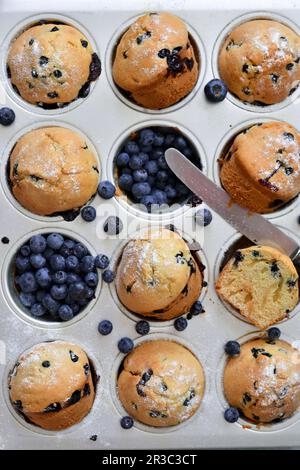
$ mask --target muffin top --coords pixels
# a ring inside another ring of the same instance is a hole
[[[118,390],[120,399],[127,412],[136,419],[146,424],[154,426],[168,426],[177,424],[184,421],[194,414],[200,404],[204,393],[205,379],[202,367],[197,358],[185,347],[175,342],[168,340],[154,340],[145,342],[138,346],[125,358],[122,371],[118,380]]]
[[[36,413],[54,410],[75,402],[78,393],[79,397],[90,378],[90,369],[88,357],[84,351],[76,344],[60,341],[54,341],[37,344],[19,357],[10,375],[9,382],[10,398],[14,405],[21,411],[25,413]]]
[[[27,209],[36,214],[47,215],[80,207],[88,201],[96,191],[99,177],[98,162],[94,153],[88,146],[83,137],[72,130],[62,127],[43,127],[26,133],[18,140],[10,156],[10,170],[9,174],[12,191],[17,200]]]
[[[150,87],[163,80],[168,70],[175,73],[181,72],[185,69],[192,69],[195,60],[189,55],[188,50],[191,46],[189,42],[188,32],[186,27],[182,20],[169,13],[163,12],[161,13],[152,13],[142,16],[135,21],[123,35],[117,47],[116,54],[113,66],[113,75],[114,79],[119,86],[124,89],[133,92],[140,90],[146,87]],[[184,57],[180,58],[184,52]]]
[[[100,68],[96,75],[93,69],[96,56],[89,42],[81,32],[72,26],[61,24],[53,24],[49,23],[31,27],[25,31],[12,42],[8,56],[7,65],[11,81],[23,99],[30,103],[36,104],[41,103],[51,104],[58,103],[68,103],[79,97],[83,86],[87,86],[88,82],[95,80],[100,73]]]
[[[191,273],[191,269],[194,264],[189,248],[185,241],[176,233],[165,229],[158,231],[154,230],[145,234],[142,238],[135,240],[131,240],[124,248],[120,262],[117,269],[116,280],[116,288],[121,301],[133,311],[141,313],[153,312],[157,310],[163,309],[171,304],[177,298],[188,283]]]
[[[294,127],[285,122],[273,121],[256,125],[239,134],[235,139],[224,160],[225,166],[227,160],[234,159],[234,163],[239,167],[245,179],[251,181],[261,193],[269,194],[275,200],[288,201],[297,195],[300,190],[300,162],[299,158],[300,150],[300,134]]]
[[[255,422],[269,422],[281,420],[290,417],[298,408],[300,404],[300,356],[299,351],[283,340],[272,341],[265,339],[254,339],[241,345],[241,351],[239,356],[228,359],[224,372],[224,392],[229,404],[239,409],[245,417]]]
[[[246,22],[238,26],[229,33],[221,49],[219,56],[219,69],[221,78],[225,81],[230,91],[242,100],[247,102],[267,105],[281,102],[290,95],[298,85],[300,78],[299,60],[300,56],[300,38],[292,29],[276,21],[259,19]]]

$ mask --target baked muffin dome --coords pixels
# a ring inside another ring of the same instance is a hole
[[[43,105],[66,104],[80,97],[84,97],[88,94],[90,82],[97,79],[101,71],[101,66],[99,58],[84,35],[77,29],[69,25],[48,23],[34,26],[25,31],[13,41],[8,54],[7,64],[11,82],[23,99],[29,103]]]
[[[138,18],[123,35],[117,47],[112,71],[114,80],[119,87],[128,93],[136,103],[150,109],[160,109],[169,107],[188,95],[195,85],[198,77],[198,66],[193,47],[190,41],[186,25],[177,17],[169,13],[151,13]]]
[[[291,94],[298,85],[300,78],[299,60],[300,56],[300,38],[292,29],[276,21],[264,19],[248,21],[238,26],[229,33],[220,51],[219,58],[219,72],[221,77],[227,85],[229,90],[240,99],[249,103],[269,105],[281,102]]]
[[[20,204],[28,210],[38,215],[49,215],[81,207],[96,193],[99,176],[99,171],[97,158],[81,136],[72,130],[62,127],[44,127],[29,132],[21,137],[13,149],[9,162],[10,166],[9,173],[10,184],[13,194]]]
[[[253,246],[237,251],[233,257],[227,263],[221,272],[216,283],[216,291],[220,298],[228,303],[244,317],[250,323],[261,329],[264,329],[277,322],[285,318],[295,307],[299,298],[298,275],[296,270],[290,258],[279,251],[273,248],[265,246]]]
[[[89,360],[86,354],[78,345],[61,341],[39,343],[20,356],[9,378],[9,392],[11,401],[15,408],[20,412],[31,422],[47,430],[59,430],[67,428],[81,421],[89,412],[93,404],[95,394]]]
[[[283,340],[272,341],[264,339],[254,339],[241,345],[240,356],[229,358],[224,371],[224,390],[226,398],[230,405],[239,409],[244,416],[252,421],[259,423],[267,423],[280,421],[293,415],[300,405],[300,356],[299,351]]]
[[[146,317],[153,317],[158,320],[168,320],[186,313],[198,298],[202,287],[202,274],[186,243],[177,233],[164,229],[160,231],[153,231],[136,240],[131,240],[124,248],[116,273],[116,288],[119,299],[128,310]]]
[[[228,152],[220,161],[220,177],[223,187],[230,195],[233,201],[245,207],[254,212],[268,213],[273,211],[297,196],[300,191],[300,162],[299,158],[300,148],[300,134],[294,127],[284,122],[273,121],[256,125],[239,134],[234,140]]]
[[[178,343],[168,340],[155,340],[146,342],[138,346],[125,358],[122,370],[118,379],[118,389],[119,397],[126,411],[135,419],[150,426],[161,427],[176,425],[188,419],[197,411],[203,398],[205,383],[204,373],[201,365],[197,358],[187,349]]]

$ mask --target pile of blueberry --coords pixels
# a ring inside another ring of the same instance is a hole
[[[164,154],[166,149],[173,147],[179,150],[197,166],[201,169],[201,163],[194,147],[177,129],[168,127],[149,127],[133,133],[125,143],[116,157],[115,162],[117,169],[117,173],[118,185],[133,202],[142,204],[149,213],[164,204],[170,205],[188,200],[192,195],[191,191],[180,181],[168,167]]]
[[[42,317],[47,320],[64,321],[70,320],[76,315],[94,298],[99,279],[96,268],[105,269],[109,266],[109,258],[105,255],[100,255],[93,257],[84,245],[72,239],[65,237],[58,233],[52,233],[45,235],[34,235],[19,250],[14,259],[14,279],[20,302],[25,307],[30,310],[32,317]],[[105,281],[104,274],[112,271],[107,270],[101,275]]]

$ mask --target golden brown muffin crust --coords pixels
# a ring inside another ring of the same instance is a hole
[[[118,389],[119,397],[126,411],[135,419],[150,426],[163,427],[178,424],[188,419],[197,411],[203,398],[205,383],[204,373],[201,365],[197,358],[187,349],[178,343],[167,340],[155,340],[145,342],[138,346],[125,358],[123,368],[118,379]]]
[[[271,342],[265,339],[255,339],[242,344],[240,355],[229,359],[224,369],[224,390],[226,398],[231,406],[238,408],[246,418],[258,423],[267,423],[288,418],[299,408],[300,402],[300,356],[299,351],[286,342],[281,340]]]
[[[285,122],[273,121],[253,126],[237,135],[227,153],[220,161],[220,178],[225,190],[229,193],[233,201],[245,207],[254,212],[265,213],[272,212],[298,195],[300,191],[300,162],[299,158],[300,148],[300,134],[294,127]]]
[[[300,78],[299,58],[300,54],[300,39],[297,33],[288,27],[276,21],[263,19],[248,21],[238,26],[231,31],[225,40],[219,55],[219,69],[220,75],[227,85],[230,91],[242,100],[251,103],[259,102],[265,104],[274,104],[283,101],[298,85]]]
[[[177,102],[189,93],[195,85],[198,75],[198,66],[193,47],[189,39],[187,28],[179,18],[169,13],[146,14],[136,20],[123,35],[117,47],[116,54],[113,65],[113,77],[118,86],[129,93],[136,102],[147,108],[154,109],[166,108]]]
[[[97,158],[81,136],[68,128],[60,127],[44,127],[29,132],[21,137],[15,146],[10,157],[10,181],[13,194],[21,205],[33,213],[41,215],[49,215],[81,207],[96,193],[99,176],[99,170]]]

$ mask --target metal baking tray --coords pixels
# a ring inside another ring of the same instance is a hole
[[[228,310],[216,296],[214,283],[225,252],[241,236],[214,213],[212,223],[204,229],[193,226],[194,209],[186,206],[161,218],[163,225],[174,224],[188,241],[195,239],[202,245],[199,255],[206,267],[205,274],[208,285],[201,295],[206,313],[193,318],[184,332],[178,333],[171,322],[151,322],[151,333],[145,337],[139,337],[135,331],[137,317],[124,309],[117,300],[113,285],[99,285],[97,298],[70,323],[44,323],[24,315],[12,295],[9,286],[10,262],[18,246],[35,232],[60,231],[85,242],[92,253],[103,252],[112,257],[112,263],[116,262],[124,243],[150,220],[145,213],[137,212],[119,197],[106,202],[97,197],[92,202],[99,214],[95,223],[86,223],[80,217],[70,223],[58,218],[36,217],[20,207],[12,197],[7,186],[5,174],[8,155],[16,139],[28,130],[45,125],[62,125],[77,129],[94,145],[101,163],[101,179],[113,179],[112,161],[119,145],[131,130],[150,125],[168,125],[177,127],[190,137],[198,149],[206,174],[218,183],[217,159],[226,143],[238,131],[256,122],[278,119],[285,120],[299,129],[300,88],[282,104],[262,108],[245,105],[229,94],[225,101],[217,105],[209,104],[204,98],[203,85],[217,73],[216,61],[219,47],[227,33],[234,25],[251,18],[263,17],[274,18],[290,26],[299,33],[300,19],[300,4],[289,0],[265,1],[263,12],[259,1],[253,0],[250,8],[245,0],[212,3],[206,0],[122,1],[105,1],[51,0],[51,11],[44,11],[45,5],[40,1],[1,0],[0,6],[1,81],[0,86],[0,103],[14,108],[17,119],[12,126],[0,129],[1,178],[0,195],[0,256],[1,262],[0,327],[0,449],[87,449],[270,448],[300,447],[300,411],[287,421],[269,426],[255,426],[242,420],[232,425],[225,422],[223,416],[225,405],[222,389],[222,372],[225,359],[222,346],[229,339],[245,340],[256,334],[255,329]],[[116,40],[133,20],[145,11],[169,10],[186,21],[201,56],[201,70],[196,87],[188,97],[169,109],[156,112],[144,110],[128,101],[111,82],[111,59]],[[159,337],[166,337],[184,344],[193,351],[203,364],[206,380],[205,395],[200,408],[193,418],[179,426],[157,429],[136,423],[132,429],[125,431],[120,426],[120,417],[125,414],[116,394],[116,376],[123,356],[118,353],[117,343],[121,336],[130,336],[137,343]],[[88,97],[62,109],[48,111],[28,105],[15,95],[5,77],[5,61],[10,40],[30,23],[47,18],[58,19],[79,27],[92,42],[102,61],[103,71]],[[100,378],[92,411],[82,422],[65,431],[47,432],[26,423],[12,408],[9,402],[7,388],[8,371],[20,353],[40,341],[62,339],[80,344],[90,357]],[[300,228],[297,222],[299,203],[299,197],[284,208],[266,217],[296,238]],[[290,318],[280,324],[283,337],[296,344],[300,334],[299,304]],[[102,228],[106,217],[116,213],[123,219],[124,229],[118,237],[107,237]],[[111,336],[100,336],[97,330],[98,321],[108,318],[112,321],[114,328]],[[89,440],[92,435],[97,435],[97,441]],[[159,216],[150,218],[159,224]]]

